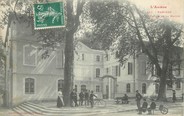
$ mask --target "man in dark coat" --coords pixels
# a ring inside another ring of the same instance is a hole
[[[89,98],[90,90],[88,91],[87,89],[85,92],[85,106],[88,105],[89,105]]]
[[[77,94],[75,90],[74,88],[70,95],[71,99],[71,106],[74,106],[72,105],[73,103],[74,101],[75,107],[78,106],[77,101]]]
[[[91,106],[93,109],[94,103],[94,97],[98,98],[97,97],[93,92],[94,91],[91,91],[90,98],[89,97]]]
[[[141,109],[140,102],[142,98],[142,96],[138,91],[137,89],[136,91],[136,97],[137,107],[140,115],[141,113]]]
[[[75,90],[73,96],[73,97],[75,105],[76,108],[78,106],[77,99],[77,94]]]
[[[79,94],[79,105],[83,106],[81,105],[83,105],[84,95],[83,91],[82,90]]]

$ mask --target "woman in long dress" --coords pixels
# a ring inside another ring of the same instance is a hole
[[[61,89],[58,91],[57,106],[59,108],[64,106],[63,95]]]

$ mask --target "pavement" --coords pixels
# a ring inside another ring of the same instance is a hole
[[[14,108],[10,109],[1,109],[1,106],[0,109],[0,116],[69,116],[67,115],[74,116],[92,116],[105,115],[110,116],[110,114],[114,115],[127,114],[137,115],[137,108],[136,103],[134,99],[132,99],[129,104],[117,104],[113,101],[115,100],[105,100],[106,102],[106,104],[100,105],[96,105],[92,108],[89,106],[68,107],[57,108],[56,106],[56,102],[26,102]],[[169,113],[171,111],[177,113],[181,111],[177,109],[183,109],[184,105],[184,103],[180,102],[173,103],[169,102],[164,103],[162,102],[156,102],[157,106],[156,111],[155,109],[156,114],[162,114],[158,111],[158,107],[161,103],[162,104],[169,109]],[[149,100],[148,103],[149,105]]]
[[[92,109],[90,106],[84,107],[86,106],[70,107],[66,107],[60,108],[64,111],[68,111],[67,110],[71,112],[88,113],[86,112],[91,113],[107,113],[124,112],[128,112],[137,111],[137,108],[136,103],[134,99],[131,99],[129,104],[117,104],[113,101],[115,100],[104,100],[106,101],[106,105],[101,105],[103,106],[97,105],[95,105]],[[165,102],[167,103],[161,102],[156,102],[157,106],[157,109],[155,110],[158,110],[158,106],[161,104],[162,104],[166,107],[169,108],[182,107],[181,102],[171,103],[173,102]],[[39,105],[44,106],[51,109],[53,108],[57,108],[55,102],[41,102],[43,103],[38,103]],[[148,102],[149,104],[149,101]]]

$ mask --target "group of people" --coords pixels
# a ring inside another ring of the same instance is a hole
[[[140,102],[143,97],[142,96],[138,91],[137,89],[136,94],[136,99],[138,110],[138,114],[142,114],[142,112],[144,112],[148,111],[148,114],[151,114],[151,111],[155,109],[156,107],[156,102],[155,104],[154,99],[151,99],[151,103],[149,107],[148,108],[148,104],[145,98],[144,97],[143,102],[142,107]]]
[[[156,105],[153,99],[150,101],[152,101],[149,108],[148,109],[148,104],[145,98],[142,100],[144,101],[141,107],[141,102],[140,102],[143,97],[142,96],[138,91],[137,89],[136,94],[136,100],[137,106],[139,113],[139,114],[143,114],[141,113],[144,112],[148,111],[149,114],[152,112],[150,111],[156,108]],[[92,90],[90,93],[90,90],[84,90],[86,91],[81,91],[79,94],[79,105],[82,106],[84,102],[86,107],[87,106],[90,104],[92,108],[94,105],[94,97],[96,97],[97,99],[97,97],[93,92]],[[71,105],[72,106],[78,107],[76,106],[78,106],[78,102],[77,102],[78,100],[77,93],[75,89],[72,89],[74,90],[70,93]],[[58,92],[57,105],[58,109],[60,107],[62,107],[66,104],[64,104],[62,91],[61,88]],[[172,99],[174,103],[176,101],[176,97],[175,95],[176,93],[174,89],[173,92],[173,99]],[[126,96],[122,97],[128,101],[128,97],[125,93],[125,95]]]
[[[144,97],[142,107],[140,103],[140,102],[142,98],[142,96],[138,91],[137,89],[136,94],[136,98],[137,106],[139,113],[137,114],[142,114],[142,112],[144,112],[148,111],[149,114],[151,114],[151,110],[155,109],[156,107],[156,103],[155,105],[154,99],[151,99],[151,103],[149,108],[148,109],[148,104],[145,98]],[[172,98],[173,104],[176,100],[176,94],[175,90],[172,90],[173,94]]]
[[[79,93],[79,105],[78,102],[78,97],[77,93],[75,89],[73,89],[73,90],[70,94],[71,105],[72,107],[74,106],[76,107],[80,105],[81,106],[85,104],[85,106],[87,106],[91,105],[92,108],[94,105],[94,97],[98,98],[97,97],[93,92],[93,91],[88,90],[82,91]],[[57,103],[57,107],[59,108],[64,106],[66,104],[64,104],[62,91],[63,90],[59,89],[58,94]]]
[[[85,91],[81,91],[79,94],[79,105],[82,106],[85,104],[85,106],[88,106],[90,104],[92,108],[94,104],[94,97],[98,98],[97,97],[93,92],[94,91],[86,90]],[[77,94],[75,89],[74,88],[70,95],[71,99],[71,106],[73,106],[77,107],[78,105],[77,99],[78,100]]]

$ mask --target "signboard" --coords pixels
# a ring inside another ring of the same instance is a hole
[[[64,6],[63,2],[55,2],[53,3],[44,3],[34,4],[33,8],[34,14],[34,29],[42,29],[53,28],[64,27],[65,23],[64,16]]]

